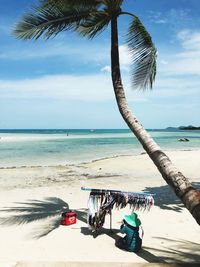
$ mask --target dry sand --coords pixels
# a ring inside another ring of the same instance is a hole
[[[200,263],[200,228],[188,211],[183,206],[165,182],[147,155],[125,156],[100,160],[76,166],[27,167],[0,169],[0,184],[1,188],[0,195],[0,216],[1,220],[0,233],[1,240],[0,267],[14,266],[16,262],[29,261],[102,262],[131,262],[135,263],[158,262],[165,262],[169,263],[180,262]],[[115,247],[115,240],[119,233],[120,223],[124,215],[130,213],[129,208],[118,210],[113,210],[112,221],[113,233],[109,230],[110,218],[107,214],[105,226],[97,237],[93,236],[86,223],[87,205],[89,191],[82,191],[81,186],[97,188],[106,188],[137,192],[143,191],[155,193],[155,206],[148,212],[137,212],[142,222],[145,233],[143,241],[143,249],[138,254],[122,251]],[[200,189],[200,151],[183,151],[179,152],[169,152],[168,154],[177,167],[194,183],[196,187]],[[78,219],[76,224],[69,226],[60,226],[61,213],[68,207],[76,211]]]

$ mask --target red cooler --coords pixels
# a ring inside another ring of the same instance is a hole
[[[76,213],[72,211],[70,211],[62,213],[62,216],[61,225],[71,225],[76,223],[76,217],[77,217]]]

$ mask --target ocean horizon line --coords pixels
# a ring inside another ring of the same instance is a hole
[[[74,131],[83,130],[93,131],[104,130],[115,130],[132,131],[128,128],[94,128],[90,127],[92,128],[0,128],[0,131],[46,131],[57,130],[63,131],[76,130]],[[144,128],[147,130],[166,130],[175,129],[179,129],[179,127],[167,127],[165,128]]]

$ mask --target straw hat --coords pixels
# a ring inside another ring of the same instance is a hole
[[[141,221],[138,219],[138,215],[135,213],[130,214],[132,215],[126,215],[124,216],[124,220],[130,225],[134,227],[139,227],[141,225]]]

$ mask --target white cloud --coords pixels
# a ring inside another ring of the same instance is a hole
[[[68,101],[73,100],[91,102],[95,102],[115,101],[115,99],[111,80],[110,75],[104,74],[98,75],[91,75],[77,76],[69,75],[59,75],[45,76],[35,79],[13,80],[0,80],[0,90],[1,98],[8,99],[42,99],[46,100],[51,99],[59,100],[60,99]],[[127,95],[127,99],[131,102],[145,102],[149,100],[140,92],[132,90],[130,84],[129,77],[125,76],[124,79],[124,87]]]
[[[119,54],[120,64],[121,70],[125,71],[129,71],[129,68],[132,62],[132,59],[131,54],[127,46],[128,45],[120,45],[119,48]],[[111,72],[111,67],[107,65],[100,69],[102,70],[100,71]]]
[[[186,76],[193,75],[200,76],[200,59],[199,61],[200,55],[200,31],[193,31],[189,29],[185,29],[180,31],[177,33],[177,39],[183,50],[177,53],[170,53],[170,52],[164,56],[162,55],[162,59],[159,62],[161,63],[158,69],[161,74],[162,72],[162,75],[173,76],[177,76],[177,75],[181,76],[188,75]],[[165,62],[169,62],[166,65]],[[160,53],[160,57],[161,55],[162,53]]]
[[[132,60],[130,52],[127,46],[126,45],[123,45],[119,46],[119,52],[120,64],[121,70],[126,71],[126,72],[129,71],[129,68],[132,62]],[[102,68],[101,67],[101,71],[107,72],[111,72],[111,67],[107,65]]]
[[[149,98],[156,97],[162,98],[166,98],[168,97],[174,99],[172,98],[178,97],[181,99],[188,97],[200,97],[200,93],[199,89],[200,85],[200,80],[191,78],[189,79],[185,79],[184,77],[180,78],[173,78],[158,76],[156,81],[154,90],[151,92],[146,93],[151,97]]]
[[[164,65],[170,64],[169,63],[169,62],[165,60],[161,60],[160,63]]]
[[[36,79],[14,80],[0,80],[0,86],[1,98],[29,98],[60,99],[86,101],[114,101],[114,95],[111,81],[109,73],[110,71],[110,66],[105,64],[101,69],[102,73],[98,75],[87,75],[83,76],[67,75],[60,75],[44,76]],[[160,51],[159,56],[162,56],[158,69],[158,73],[155,88],[152,92],[139,92],[131,90],[130,81],[130,77],[125,74],[123,83],[126,90],[127,99],[131,102],[145,102],[150,101],[155,97],[163,98],[181,96],[187,96],[194,95],[199,96],[198,92],[200,87],[200,82],[188,76],[186,81],[185,77],[181,77],[187,75],[200,75],[200,50],[197,45],[200,32],[192,32],[189,30],[182,30],[176,35],[183,48],[181,52],[174,54],[169,52],[165,57]],[[81,49],[70,47],[71,50],[63,46],[62,42],[56,45],[47,47],[45,56],[59,55],[78,52],[81,58],[88,59],[88,50]],[[120,54],[121,69],[129,69],[131,62],[131,57],[126,45],[119,46]],[[99,51],[99,47],[94,46],[94,53],[97,53],[97,59],[106,50]],[[190,42],[186,45],[189,35],[196,44],[194,47]],[[30,58],[36,52],[30,52],[28,48],[25,52],[29,53]],[[102,60],[109,58],[109,53],[107,51]],[[43,48],[38,51],[37,56],[42,54],[44,52]],[[94,54],[90,53],[89,58],[92,60],[98,60],[93,58]],[[180,78],[176,78],[178,74]],[[23,51],[19,56],[22,56]]]
[[[102,68],[101,69],[102,72],[106,72],[110,73],[111,71],[111,67],[107,65],[108,66],[105,66]]]
[[[91,42],[81,44],[81,50],[79,45],[75,45],[71,43],[66,44],[64,41],[56,42],[50,40],[48,43],[46,42],[31,43],[31,42],[26,43],[26,45],[22,50],[21,42],[13,47],[1,47],[0,59],[19,60],[17,61],[23,60],[42,59],[46,58],[59,57],[64,57],[68,60],[72,61],[77,60],[84,62],[92,62],[96,64],[100,64],[101,65],[110,63],[110,54],[109,47],[101,44],[94,44]],[[124,45],[119,46],[120,61],[121,69],[128,72],[131,62],[131,56],[127,46]],[[101,71],[110,72],[110,68],[108,64],[100,68]],[[23,46],[25,43],[23,41]]]
[[[108,100],[113,97],[112,92],[112,86],[109,77],[102,75],[73,76],[71,75],[56,75],[52,76],[44,76],[40,78],[35,79],[15,80],[8,81],[4,80],[0,80],[0,87],[1,97],[10,98],[32,98],[40,98],[63,99],[63,98],[75,100],[90,101],[103,101]]]
[[[131,64],[131,60],[132,61],[130,52],[127,46],[126,45],[122,45],[120,46],[119,47],[120,63],[122,66],[127,67]]]
[[[128,45],[120,45],[119,48],[119,52],[120,64],[121,70],[128,71],[130,66],[132,62],[132,58],[129,50],[127,46]],[[107,65],[100,69],[102,70],[100,71],[111,72],[111,70],[110,66]]]
[[[192,19],[190,13],[190,9],[185,9],[181,8],[175,9],[177,8],[173,8],[165,12],[156,12],[151,10],[149,13],[149,17],[152,23],[161,24],[167,24],[173,31],[181,28],[188,24]]]
[[[80,42],[78,45],[74,45],[74,43],[68,41],[67,44],[63,41],[58,42],[57,40],[50,40],[47,42],[42,41],[35,43],[37,42],[26,42],[22,41],[16,42],[15,46],[5,47],[1,46],[0,57],[1,59],[18,60],[28,60],[45,58],[60,57],[65,57],[71,60],[75,60],[78,59],[84,61],[91,62],[103,62],[109,60],[109,50],[108,46],[95,44],[91,42],[83,43]]]
[[[159,19],[155,20],[155,23],[158,24],[166,24],[167,22],[167,20],[165,19]]]
[[[158,72],[165,76],[182,76],[186,75],[188,76],[192,75],[196,75],[200,76],[200,64],[199,57],[198,59],[199,54],[193,57],[190,58],[189,59],[187,54],[186,53],[184,58],[183,53],[181,57],[179,56],[181,55],[178,54],[168,57],[169,61],[169,64],[163,65],[163,63],[161,67],[161,64]]]
[[[178,39],[180,40],[182,45],[184,49],[189,50],[195,50],[200,51],[200,32],[198,31],[194,31],[186,29],[185,29],[181,31],[177,34]]]

